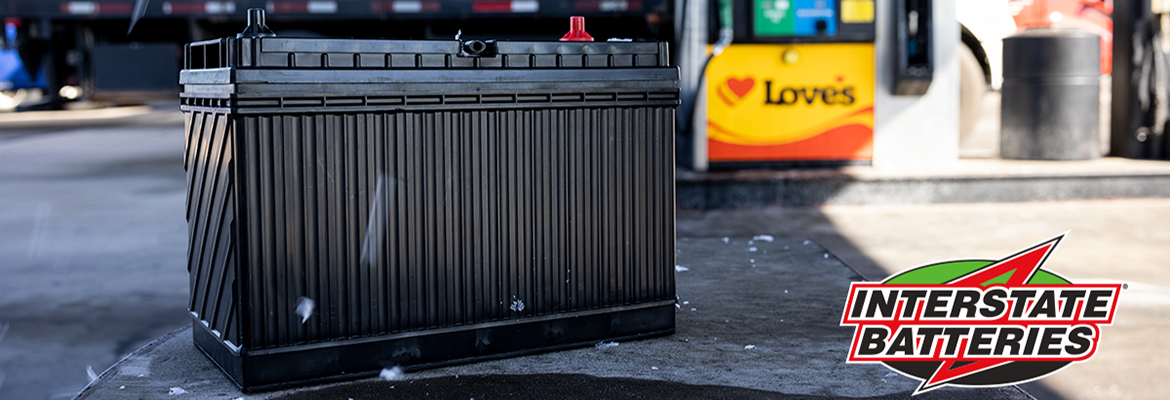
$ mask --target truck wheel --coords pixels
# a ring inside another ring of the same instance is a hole
[[[964,141],[973,132],[979,116],[982,103],[982,99],[987,87],[982,68],[972,51],[965,45],[961,45],[957,47],[960,67],[960,99],[959,103],[960,113],[959,124],[960,142]]]

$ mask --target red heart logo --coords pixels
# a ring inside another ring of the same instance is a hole
[[[725,81],[728,87],[737,97],[742,98],[754,87],[755,80],[749,76],[743,79],[729,78]]]

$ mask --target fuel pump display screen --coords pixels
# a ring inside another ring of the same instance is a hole
[[[754,35],[759,36],[802,36],[835,35],[837,31],[836,1],[832,0],[754,0]]]

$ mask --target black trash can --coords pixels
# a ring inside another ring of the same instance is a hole
[[[1004,39],[1003,56],[1004,65],[1001,98],[1001,119],[1000,154],[1002,158],[1046,160],[1077,160],[1098,158],[1101,154],[1099,142],[1100,60],[1100,36],[1075,29],[1031,29]]]
[[[195,321],[195,344],[246,391],[373,375],[390,366],[420,367],[672,333],[674,329],[674,111],[679,102],[678,69],[669,66],[665,43],[400,41],[280,38],[257,34],[188,44],[181,82],[187,133],[185,164],[188,181],[190,309]]]

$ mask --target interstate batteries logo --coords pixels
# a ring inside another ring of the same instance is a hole
[[[948,385],[974,387],[999,386],[1027,382],[1059,371],[1072,363],[1090,359],[1097,350],[1102,326],[1112,324],[1121,284],[1075,284],[1041,267],[1062,239],[1062,235],[1000,260],[971,260],[942,262],[905,271],[880,283],[853,282],[840,325],[856,327],[848,359],[848,363],[880,363],[904,375],[922,380],[914,395]]]

